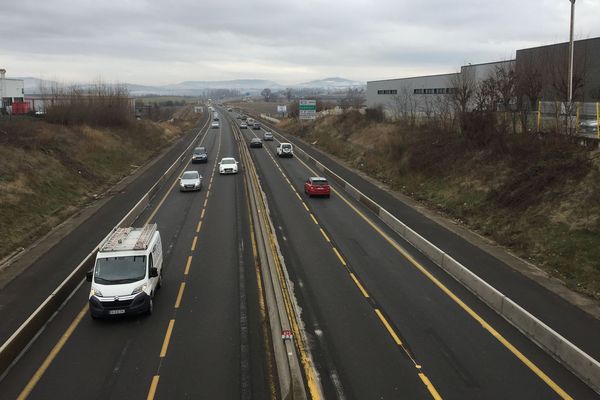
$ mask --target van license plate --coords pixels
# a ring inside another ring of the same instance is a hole
[[[109,310],[109,315],[124,314],[125,312],[125,310],[123,309],[118,309],[116,310]]]

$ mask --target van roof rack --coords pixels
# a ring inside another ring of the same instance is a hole
[[[100,251],[106,252],[113,251],[142,250],[147,249],[152,238],[157,229],[157,224],[148,224],[141,228],[125,227],[116,228],[107,239],[105,243],[101,246]]]

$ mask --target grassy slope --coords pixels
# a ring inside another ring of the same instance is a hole
[[[0,259],[20,247],[24,247],[48,231],[144,163],[150,159],[194,124],[195,116],[188,114],[174,124],[157,124],[146,121],[138,121],[128,128],[110,129],[93,128],[86,126],[67,127],[34,120],[0,121],[0,214]]]
[[[369,121],[357,112],[348,115],[325,117],[301,128],[295,121],[282,122],[282,128],[317,144],[322,149],[346,160],[349,164],[386,183],[392,187],[457,220],[536,264],[552,275],[561,278],[572,288],[600,299],[600,154],[598,150],[590,152],[559,137],[548,137],[542,141],[535,137],[524,135],[497,135],[488,137],[482,141],[478,138],[468,140],[451,134],[405,127],[395,124]]]

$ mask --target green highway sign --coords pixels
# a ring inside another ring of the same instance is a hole
[[[300,100],[299,103],[299,118],[302,119],[315,119],[316,117],[316,100]]]

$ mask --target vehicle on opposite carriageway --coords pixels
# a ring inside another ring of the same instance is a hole
[[[293,145],[290,143],[280,142],[276,149],[276,154],[280,157],[293,157]]]
[[[329,184],[326,178],[322,177],[309,177],[304,184],[304,190],[306,194],[310,197],[315,196],[321,196],[330,197],[331,189]]]
[[[145,313],[151,314],[153,310],[153,300],[156,290],[162,285],[162,275],[163,253],[160,234],[156,224],[148,224],[141,228],[125,227],[115,229],[101,245],[96,257],[94,268],[86,274],[87,281],[92,282],[89,297],[89,308],[91,317],[96,318],[123,315],[135,315]]]
[[[252,138],[249,144],[249,147],[252,148],[262,148],[263,146],[262,140],[260,138],[256,137]]]

